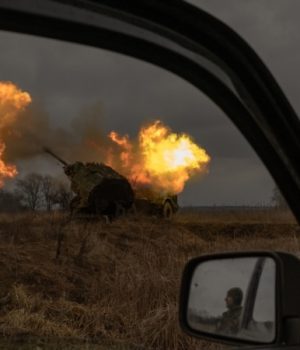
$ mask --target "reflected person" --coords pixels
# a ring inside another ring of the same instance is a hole
[[[240,327],[240,320],[242,312],[242,306],[241,306],[243,298],[243,293],[241,289],[237,287],[235,287],[228,290],[225,299],[226,306],[228,310],[224,312],[217,322],[216,327],[216,331],[221,333],[230,334],[235,334],[239,331]]]
[[[224,334],[233,335],[237,334],[240,328],[240,320],[243,309],[241,305],[243,300],[243,293],[241,289],[237,287],[235,287],[228,290],[226,294],[225,300],[226,306],[228,310],[224,312],[221,316],[217,317],[209,317],[197,316],[197,322],[198,322],[204,325],[210,326],[214,326],[214,332],[216,332]]]

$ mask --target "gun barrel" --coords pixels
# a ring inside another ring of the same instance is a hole
[[[45,152],[49,154],[65,166],[69,165],[68,164],[68,163],[58,156],[52,151],[49,148],[45,147],[43,149]]]

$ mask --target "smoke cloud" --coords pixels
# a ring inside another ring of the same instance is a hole
[[[5,143],[6,147],[4,157],[7,162],[14,163],[20,160],[28,160],[39,155],[43,155],[49,157],[44,151],[44,147],[48,147],[68,162],[73,162],[78,160],[85,161],[101,161],[100,157],[104,157],[105,142],[105,138],[101,122],[103,113],[100,105],[91,106],[80,112],[68,129],[59,128],[55,126],[51,125],[51,119],[49,115],[42,106],[37,103],[33,102],[27,109],[21,112],[13,126],[9,124],[1,130],[1,141]]]

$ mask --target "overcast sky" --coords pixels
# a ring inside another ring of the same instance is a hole
[[[96,115],[96,125],[105,133],[113,129],[121,133],[126,133],[134,137],[141,125],[147,121],[159,118],[177,132],[188,132],[212,157],[208,174],[190,181],[180,197],[180,204],[185,205],[213,205],[259,204],[269,202],[274,184],[266,169],[251,148],[225,115],[207,98],[192,86],[175,75],[149,64],[121,55],[99,49],[19,34],[0,32],[0,80],[9,80],[30,93],[34,101],[48,118],[52,126],[74,131],[74,124],[80,135],[79,118],[84,124],[86,115]],[[299,20],[300,4],[299,0],[225,0],[192,0],[191,2],[216,16],[231,26],[243,36],[259,54],[274,74],[298,113],[300,109],[300,102],[298,97],[300,50],[299,38],[300,26]],[[22,174],[36,169],[42,172],[60,172],[57,164],[44,157],[39,157],[29,162],[18,162]]]

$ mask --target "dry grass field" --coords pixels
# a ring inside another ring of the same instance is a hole
[[[282,250],[292,252],[300,251],[300,230],[290,213],[275,210],[233,212],[194,212],[180,213],[170,222],[148,217],[125,217],[110,224],[97,221],[71,221],[63,214],[34,214],[0,215],[0,330],[2,337],[0,348],[45,349],[134,349],[221,349],[221,346],[195,340],[183,334],[178,325],[178,299],[181,273],[187,260],[198,255],[223,251],[254,250]]]

